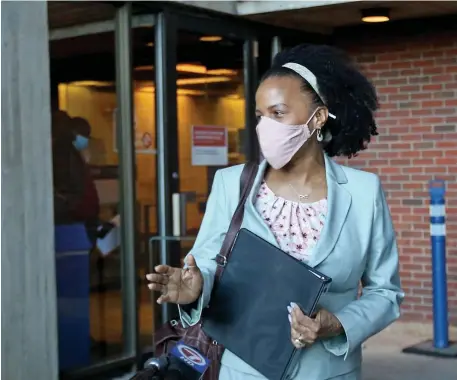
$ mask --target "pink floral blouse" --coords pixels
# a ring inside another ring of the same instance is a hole
[[[282,250],[299,260],[306,263],[310,259],[323,227],[327,213],[327,198],[311,203],[302,203],[290,201],[275,195],[264,181],[260,186],[255,205],[257,210],[269,226],[279,245]]]

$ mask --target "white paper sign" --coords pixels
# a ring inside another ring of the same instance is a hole
[[[228,165],[228,132],[226,127],[214,126],[192,126],[192,166],[224,166]]]

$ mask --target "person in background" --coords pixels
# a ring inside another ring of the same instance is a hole
[[[88,165],[87,152],[91,131],[88,121],[80,117],[71,118],[68,114],[62,111],[56,111],[52,116],[52,144],[53,166],[54,196],[54,216],[56,225],[82,223],[85,227],[87,236],[91,244],[91,253],[95,247],[98,235],[98,230],[101,224],[99,220],[100,204],[97,190]],[[103,259],[99,256],[97,260],[98,283],[103,284]],[[98,343],[91,337],[92,346],[98,347]],[[99,301],[99,308],[103,309],[105,301]],[[105,349],[105,345],[100,345],[101,350]],[[100,319],[104,313],[99,311]]]
[[[70,125],[72,121],[71,117],[65,112],[59,110],[52,113],[52,147],[53,169],[54,201],[54,214],[55,224],[68,224],[72,222],[71,213],[81,196],[83,191],[82,186],[80,165],[78,165],[78,153],[75,149],[72,143],[73,138]]]
[[[89,154],[88,150],[91,133],[91,128],[87,120],[83,118],[79,117],[74,117],[70,125],[73,138],[72,143],[76,150],[80,152],[80,154],[85,162],[88,163],[89,161]]]
[[[76,208],[72,211],[72,216],[75,221],[80,221],[85,223],[90,239],[95,243],[99,223],[100,203],[97,190],[93,179],[90,172],[90,167],[88,163],[88,151],[89,141],[91,133],[91,129],[90,125],[86,119],[79,117],[74,117],[70,123],[70,127],[73,139],[72,144],[78,155],[78,163],[81,167],[82,183],[82,196],[76,204]]]
[[[95,244],[96,234],[99,223],[100,202],[95,184],[92,178],[85,154],[89,143],[91,128],[87,120],[79,117],[71,118],[59,110],[53,118],[53,155],[54,177],[55,207],[55,214],[56,224],[67,224],[80,222],[85,224],[91,241]]]

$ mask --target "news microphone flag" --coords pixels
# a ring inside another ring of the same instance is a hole
[[[203,375],[205,371],[206,371],[210,364],[210,360],[202,355],[198,350],[192,347],[185,344],[180,340],[171,351],[170,355],[185,363],[185,364],[193,369]]]

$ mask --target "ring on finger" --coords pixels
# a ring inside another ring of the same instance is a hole
[[[303,341],[302,333],[301,335],[300,333],[299,337],[294,340],[294,341],[296,344],[304,347],[306,344],[307,343]]]

